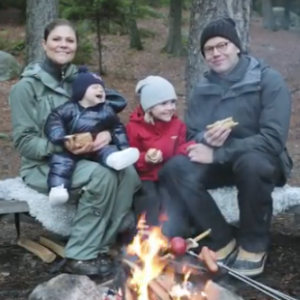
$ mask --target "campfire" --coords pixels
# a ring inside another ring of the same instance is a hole
[[[127,255],[123,259],[123,264],[129,268],[129,275],[125,284],[125,300],[172,300],[189,299],[200,300],[207,299],[204,291],[198,288],[193,284],[189,280],[192,273],[191,269],[182,265],[182,273],[179,280],[176,275],[175,269],[171,262],[175,259],[174,253],[179,254],[184,254],[189,249],[198,246],[197,242],[209,234],[209,231],[193,239],[184,240],[180,238],[176,238],[170,242],[162,233],[161,227],[150,227],[146,225],[144,216],[138,222],[138,232],[133,241],[127,248]]]

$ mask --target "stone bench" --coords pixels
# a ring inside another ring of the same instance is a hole
[[[21,178],[16,178],[11,178],[0,181],[0,214],[15,214],[15,221],[18,237],[20,236],[20,225],[19,214],[23,213],[27,213],[32,217],[41,223],[44,228],[65,238],[70,234],[73,218],[76,212],[76,205],[71,203],[58,207],[52,207],[49,205],[48,196],[37,192],[24,184]],[[287,185],[283,187],[275,189],[272,195],[273,199],[273,215],[277,215],[282,212],[287,211],[293,211],[300,216],[300,187],[294,187]],[[236,188],[222,188],[209,191],[228,222],[233,223],[237,223],[239,219],[239,212],[237,198],[237,192]],[[33,252],[31,248],[25,247],[29,251]],[[18,244],[22,246],[23,242]]]
[[[64,205],[60,207],[50,207],[47,195],[39,193],[28,187],[24,184],[20,177],[15,178],[11,178],[0,181],[0,205],[0,214],[20,213],[24,213],[28,212],[31,216],[41,223],[47,230],[62,236],[68,236],[70,232],[72,224],[72,220],[76,211],[76,207],[74,203]],[[233,223],[239,221],[239,212],[237,200],[237,190],[234,188],[219,188],[221,189],[211,190],[210,192],[228,222]],[[276,188],[272,194],[274,205],[273,214],[276,215],[280,213],[291,209],[297,207],[296,212],[300,213],[299,207],[300,203],[300,188],[287,185],[282,188]]]

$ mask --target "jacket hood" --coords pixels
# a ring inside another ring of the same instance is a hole
[[[134,123],[138,123],[144,127],[155,132],[162,132],[174,124],[173,122],[177,120],[178,119],[177,115],[174,114],[171,121],[170,122],[166,122],[157,120],[155,121],[154,125],[146,123],[144,119],[144,112],[141,106],[139,105],[132,113],[130,116],[129,121]]]
[[[116,113],[119,113],[125,109],[127,105],[127,101],[124,96],[117,92],[117,91],[110,89],[105,89],[106,97],[106,102],[108,102],[113,108]]]
[[[48,81],[50,76],[50,81],[56,81],[52,76],[41,67],[41,63],[34,62],[29,64],[28,64],[23,71],[21,75],[22,79],[24,77],[33,77],[43,81],[47,79]],[[78,73],[77,68],[75,65],[71,64],[65,69],[64,76],[64,81],[70,82],[74,80]]]
[[[263,71],[266,69],[271,67],[263,60],[257,59],[255,57],[243,54],[242,54],[238,63],[234,69],[228,74],[224,78],[225,80],[230,81],[239,81],[243,77],[246,72],[255,70],[260,69],[258,70]],[[204,78],[211,79],[215,78],[220,76],[212,70],[209,70],[204,73]]]
[[[21,75],[21,78],[32,78],[39,81],[45,86],[46,86],[50,89],[69,98],[69,94],[64,90],[63,85],[64,82],[69,83],[71,83],[77,75],[77,67],[74,65],[69,65],[64,71],[64,76],[63,78],[60,82],[42,68],[40,63],[33,62],[35,63],[30,63],[23,71]]]
[[[131,113],[129,120],[132,122],[141,123],[139,122],[144,122],[144,112],[140,105],[138,106],[137,106],[135,110]]]

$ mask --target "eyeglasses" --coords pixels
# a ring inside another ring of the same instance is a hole
[[[224,53],[227,49],[227,47],[230,42],[223,42],[216,45],[217,46],[212,46],[204,47],[204,52],[205,56],[212,56],[214,53],[214,49],[217,49],[219,53]]]

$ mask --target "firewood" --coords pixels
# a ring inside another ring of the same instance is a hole
[[[149,284],[149,288],[162,300],[172,300],[168,292],[166,292],[164,288],[158,283],[157,284],[156,280],[152,280]],[[123,263],[130,267],[132,269],[140,269],[140,267],[134,263],[126,259],[122,259]]]
[[[51,263],[56,259],[56,255],[51,251],[45,247],[27,238],[21,237],[18,240],[17,244],[21,247],[34,254],[40,258],[45,262],[47,263]]]
[[[39,243],[44,246],[51,250],[58,255],[63,258],[65,257],[65,253],[64,255],[65,250],[63,246],[56,243],[44,237],[40,237],[39,239]]]

